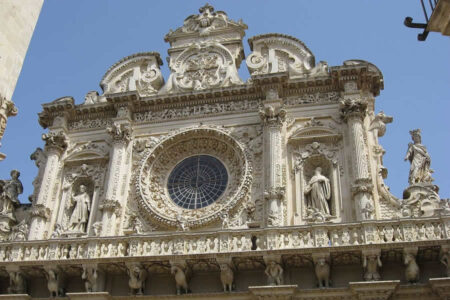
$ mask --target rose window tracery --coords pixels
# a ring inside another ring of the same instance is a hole
[[[178,206],[187,209],[198,209],[209,205],[216,201],[224,192],[227,186],[228,180],[228,174],[226,168],[217,158],[207,155],[198,155],[187,158],[182,161],[174,168],[169,177],[167,186],[170,197]]]

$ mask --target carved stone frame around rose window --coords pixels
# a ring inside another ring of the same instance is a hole
[[[143,154],[136,176],[135,191],[136,200],[143,214],[150,223],[156,224],[160,227],[174,229],[178,227],[177,215],[182,214],[186,228],[198,228],[212,223],[221,221],[220,217],[225,213],[232,215],[236,213],[240,205],[247,199],[250,192],[252,181],[252,165],[251,156],[244,146],[225,131],[217,128],[208,127],[186,129],[175,131],[164,138],[154,147]],[[217,201],[205,207],[197,209],[185,209],[178,206],[170,199],[167,189],[167,179],[171,171],[179,162],[188,157],[201,154],[210,155],[220,160],[227,169],[229,178],[227,189]]]

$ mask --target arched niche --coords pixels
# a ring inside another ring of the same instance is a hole
[[[73,162],[66,162],[63,172],[62,185],[59,206],[57,216],[52,226],[51,235],[55,236],[54,231],[56,230],[61,231],[55,235],[57,236],[62,233],[65,234],[69,234],[68,230],[68,225],[73,208],[71,204],[72,196],[80,194],[80,186],[83,185],[86,187],[86,191],[90,198],[90,206],[89,217],[86,229],[86,235],[93,235],[93,230],[92,226],[96,221],[100,220],[100,212],[98,211],[99,201],[103,193],[103,188],[105,172],[106,161],[91,162],[90,164],[78,164]]]
[[[302,224],[314,221],[307,217],[307,209],[305,192],[307,184],[313,175],[315,168],[319,167],[322,168],[322,174],[329,179],[331,188],[331,197],[329,204],[331,217],[326,220],[318,220],[315,222],[340,222],[342,219],[342,209],[343,209],[341,192],[342,148],[341,142],[342,136],[333,129],[327,126],[324,121],[313,119],[294,131],[289,136],[289,156],[291,160],[292,174],[290,191],[293,198],[293,206],[294,224]]]

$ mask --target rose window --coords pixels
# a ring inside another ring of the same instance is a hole
[[[209,205],[215,202],[223,194],[226,189],[228,181],[228,174],[226,169],[222,162],[216,158],[208,155],[197,155],[185,159],[175,166],[169,177],[167,186],[170,197],[176,205],[186,209],[198,209]]]

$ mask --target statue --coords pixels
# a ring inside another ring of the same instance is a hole
[[[1,203],[0,204],[0,214],[5,215],[10,215],[11,217],[15,217],[13,215],[14,207],[20,205],[19,198],[18,200],[18,195],[23,193],[23,187],[21,181],[19,180],[20,172],[16,170],[12,170],[10,174],[12,179],[8,180],[0,180],[0,190],[1,194],[0,199]]]
[[[430,169],[431,159],[430,155],[429,155],[425,146],[421,144],[421,134],[420,129],[416,129],[411,131],[410,132],[413,142],[408,144],[408,149],[407,153],[405,157],[405,161],[409,160],[411,164],[410,169],[408,182],[409,181],[410,186],[417,183],[431,183],[433,180],[431,176],[432,170]]]
[[[97,268],[93,266],[84,266],[83,264],[82,280],[84,281],[86,292],[90,293],[91,292],[96,292],[98,291],[97,286],[97,280],[98,276],[97,272]]]
[[[176,219],[177,229],[180,231],[188,231],[189,229],[186,223],[186,220],[184,216],[183,216],[181,211],[177,213]]]
[[[147,271],[141,265],[137,264],[134,264],[129,266],[128,265],[127,272],[129,276],[129,280],[128,282],[130,290],[130,295],[144,295],[145,283],[147,276]]]
[[[272,260],[268,264],[265,270],[265,274],[267,275],[268,279],[268,284],[271,285],[282,285],[283,280],[282,275],[283,277],[283,269],[279,264]]]
[[[10,280],[9,281],[10,285],[7,290],[9,295],[10,294],[25,294],[27,293],[26,289],[27,291],[26,281],[22,274],[18,271],[8,271]]]
[[[182,292],[186,293],[190,293],[190,290],[188,284],[188,272],[185,273],[185,272],[180,266],[174,265],[171,268],[171,274],[174,276],[176,284],[176,289],[177,295],[181,295]]]
[[[63,289],[59,287],[60,281],[61,281],[60,276],[55,270],[49,269],[45,272],[45,273],[47,281],[47,285],[50,295],[51,298],[59,297],[64,295],[64,293]]]
[[[417,266],[416,260],[414,255],[410,253],[406,253],[404,259],[404,264],[406,265],[405,274],[406,281],[410,283],[414,283],[418,282],[419,278],[419,274],[420,270],[418,264]]]
[[[18,224],[12,228],[12,231],[9,237],[9,240],[14,241],[24,241],[27,239],[28,231],[28,224],[27,224],[25,219]]]
[[[367,281],[376,281],[380,280],[381,277],[378,271],[379,266],[380,268],[382,267],[382,263],[379,255],[375,254],[370,255],[364,256],[363,261],[363,268],[365,269],[364,278]]]
[[[85,185],[80,185],[79,189],[81,194],[71,196],[71,207],[74,207],[71,214],[69,222],[69,230],[76,232],[85,232],[88,220],[90,208],[91,198],[89,194],[87,193],[87,189]]]
[[[324,287],[328,288],[330,284],[330,268],[329,264],[325,258],[319,258],[315,263],[315,270],[316,276],[318,280],[318,284],[320,288],[324,288]]]
[[[234,276],[234,274],[232,268],[226,263],[221,263],[220,266],[221,273],[220,274],[220,278],[223,286],[224,292],[228,292],[227,291],[231,292],[233,288]]]
[[[440,261],[446,268],[446,276],[449,277],[450,277],[450,251],[445,251],[441,256]]]
[[[330,216],[330,211],[328,201],[331,197],[331,193],[330,182],[328,178],[321,174],[322,170],[319,166],[315,170],[314,174],[307,185],[305,189],[305,194],[307,197],[307,203],[308,211],[320,214],[324,216]]]

